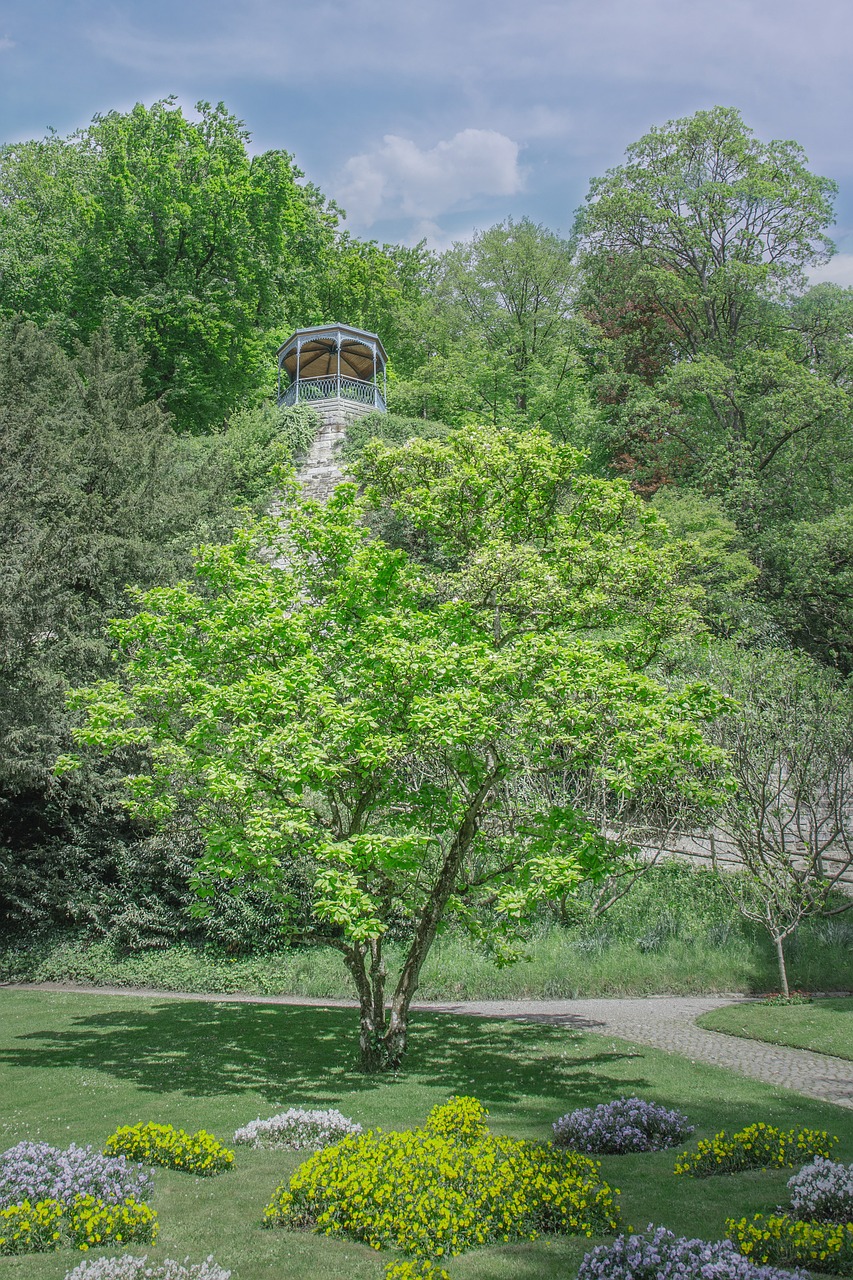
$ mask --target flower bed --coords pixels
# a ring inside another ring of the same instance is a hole
[[[291,1149],[320,1149],[338,1142],[344,1137],[361,1133],[362,1126],[335,1109],[321,1110],[308,1110],[301,1108],[292,1108],[264,1120],[259,1118],[238,1129],[233,1138],[234,1144],[244,1144],[256,1148]]]
[[[384,1274],[384,1280],[450,1280],[449,1272],[429,1260],[419,1260],[405,1259],[388,1264]]]
[[[631,1152],[656,1151],[679,1145],[693,1133],[694,1128],[683,1113],[635,1097],[622,1098],[595,1107],[578,1109],[561,1117],[553,1125],[555,1145],[593,1154],[619,1154]]]
[[[109,1204],[92,1196],[80,1196],[74,1203],[68,1212],[67,1222],[64,1226],[73,1244],[82,1249],[113,1242],[124,1244],[134,1243],[155,1244],[157,1232],[157,1215],[149,1206],[129,1198],[121,1204]]]
[[[0,1256],[34,1252],[43,1252],[58,1248],[60,1243],[63,1205],[54,1200],[46,1199],[33,1203],[26,1199],[20,1204],[11,1205],[0,1210]]]
[[[220,1267],[211,1255],[201,1263],[193,1264],[167,1259],[159,1264],[148,1264],[147,1256],[122,1255],[110,1258],[87,1259],[65,1274],[64,1280],[230,1280],[232,1273]]]
[[[726,1224],[727,1232],[745,1256],[760,1263],[779,1263],[785,1266],[804,1266],[812,1271],[853,1276],[853,1223],[840,1224],[803,1221],[781,1214],[763,1216],[759,1214],[750,1219],[728,1220]]]
[[[847,1166],[819,1156],[790,1179],[787,1185],[791,1195],[791,1216],[799,1219],[837,1223],[853,1222],[853,1164]]]
[[[130,1197],[121,1204],[111,1204],[91,1196],[78,1196],[68,1208],[57,1200],[47,1199],[33,1203],[26,1201],[0,1210],[0,1255],[40,1252],[57,1249],[64,1240],[82,1249],[113,1242],[121,1244],[134,1243],[154,1244],[157,1233],[157,1214],[147,1205]]]
[[[759,1122],[736,1133],[730,1137],[723,1131],[708,1140],[699,1141],[694,1152],[684,1152],[676,1164],[674,1173],[701,1177],[734,1173],[749,1169],[792,1167],[819,1156],[827,1157],[839,1140],[823,1131],[806,1129],[783,1131]]]
[[[89,1146],[82,1148],[72,1144],[66,1149],[59,1149],[44,1143],[23,1141],[0,1155],[0,1208],[24,1202],[55,1201],[69,1207],[79,1195],[91,1195],[107,1203],[119,1204],[130,1197],[140,1200],[147,1200],[153,1188],[153,1175],[143,1165],[129,1162],[124,1155],[106,1156]]]
[[[106,1155],[118,1155],[191,1173],[200,1176],[211,1176],[229,1169],[234,1162],[234,1154],[204,1129],[191,1134],[170,1125],[150,1123],[121,1127],[108,1139],[104,1150]]]
[[[452,1099],[446,1106],[434,1108],[423,1128],[399,1132],[368,1131],[315,1154],[295,1171],[288,1184],[279,1185],[263,1217],[266,1226],[311,1226],[326,1234],[345,1234],[377,1249],[386,1246],[423,1258],[439,1258],[492,1242],[533,1239],[542,1232],[591,1235],[609,1233],[618,1227],[617,1195],[600,1178],[600,1166],[582,1154],[492,1135],[485,1126],[486,1112],[475,1099]]]
[[[713,1242],[676,1236],[662,1226],[656,1229],[650,1226],[645,1234],[621,1235],[610,1245],[597,1247],[585,1256],[580,1267],[577,1280],[658,1280],[663,1275],[669,1280],[754,1280],[809,1280],[804,1272],[781,1271],[769,1266],[757,1265],[738,1252],[730,1241]]]

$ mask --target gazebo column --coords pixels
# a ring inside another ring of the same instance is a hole
[[[337,330],[336,338],[337,360],[336,393],[338,400],[341,396],[341,333]]]
[[[298,405],[299,399],[300,366],[301,358],[301,351],[302,339],[297,337],[296,379],[295,384],[296,388],[295,401]]]

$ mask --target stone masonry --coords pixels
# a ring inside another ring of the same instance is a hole
[[[348,425],[357,418],[372,410],[373,406],[363,405],[341,399],[310,401],[310,407],[318,412],[323,420],[323,425],[297,471],[297,478],[302,485],[306,496],[319,501],[327,500],[335,486],[345,478],[338,461],[338,454],[344,439]]]

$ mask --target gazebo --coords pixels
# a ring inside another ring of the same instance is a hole
[[[372,410],[386,411],[386,353],[377,335],[345,325],[331,324],[296,330],[278,351],[278,403],[288,406],[307,401],[317,408],[331,408],[340,402],[340,407],[363,412]],[[282,371],[287,375],[290,384],[282,390]],[[382,390],[379,385],[381,374]]]

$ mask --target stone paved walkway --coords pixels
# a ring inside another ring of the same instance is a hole
[[[498,1017],[519,1017],[554,1023],[617,1037],[681,1055],[693,1061],[724,1067],[769,1084],[794,1090],[804,1095],[853,1109],[853,1062],[799,1049],[782,1047],[702,1029],[695,1024],[695,1017],[712,1009],[734,1002],[738,997],[718,997],[663,997],[527,1002],[508,1001],[429,1005],[433,1008]]]
[[[735,996],[697,997],[661,997],[560,1000],[417,1002],[415,1009],[497,1018],[511,1018],[544,1022],[616,1037],[681,1055],[690,1060],[723,1067],[774,1086],[792,1089],[808,1097],[853,1109],[853,1062],[803,1050],[771,1045],[698,1028],[694,1018],[707,1011],[744,998]],[[111,987],[89,987],[73,984],[43,983],[39,984],[3,984],[8,989],[84,993],[94,995],[144,996],[171,999],[341,1007],[353,1007],[356,1001],[286,996],[260,996],[241,994],[205,994]]]

